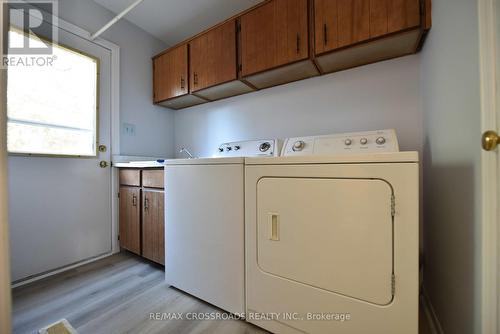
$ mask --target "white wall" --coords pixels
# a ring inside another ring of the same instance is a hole
[[[425,263],[424,284],[445,333],[479,333],[480,297],[480,152],[480,110],[477,0],[434,0],[433,5],[433,26],[422,54],[422,95],[424,114],[425,143],[424,148],[424,199]]]
[[[352,131],[394,128],[398,131],[401,148],[405,150],[421,150],[423,145],[422,134],[422,116],[419,81],[420,77],[420,55],[414,55],[328,75],[305,80],[203,105],[181,110],[175,112],[175,140],[176,148],[187,147],[199,156],[211,156],[220,143],[227,141],[323,134]]]
[[[121,65],[120,78],[121,89],[120,108],[120,123],[130,123],[136,125],[136,136],[127,136],[121,133],[120,140],[121,155],[146,155],[168,157],[173,156],[173,111],[152,105],[152,56],[166,48],[165,44],[134,25],[125,20],[121,20],[102,35],[102,37],[120,46]],[[92,0],[59,0],[59,17],[88,31],[95,32],[107,23],[115,15]]]

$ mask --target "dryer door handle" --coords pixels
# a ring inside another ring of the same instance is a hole
[[[274,213],[269,213],[268,216],[269,226],[268,237],[269,235],[269,240],[274,241],[279,241],[279,215]]]

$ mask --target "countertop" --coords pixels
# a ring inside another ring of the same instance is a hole
[[[160,168],[164,167],[165,158],[157,157],[133,156],[113,156],[112,163],[113,167],[120,168]]]

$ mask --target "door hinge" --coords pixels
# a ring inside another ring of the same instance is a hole
[[[392,274],[391,277],[391,290],[392,296],[395,296],[396,283],[396,279],[395,274]]]
[[[120,239],[120,235],[117,236],[118,242]]]
[[[119,199],[120,197],[120,193],[118,191],[117,196]]]
[[[396,211],[396,206],[395,197],[393,193],[391,196],[391,215],[394,219]]]

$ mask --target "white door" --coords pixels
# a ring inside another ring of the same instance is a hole
[[[58,46],[53,49],[57,57],[53,67],[42,72],[32,68],[32,73],[21,67],[8,67],[8,143],[10,150],[21,154],[10,154],[8,161],[9,175],[9,207],[12,280],[16,281],[41,274],[111,252],[112,243],[110,144],[111,119],[110,115],[111,55],[110,50],[64,30],[58,29]],[[44,88],[51,98],[44,98]],[[109,166],[100,166],[100,162],[106,162]]]
[[[498,278],[500,273],[500,161],[498,145],[500,141],[500,84],[500,19],[499,15],[500,1],[496,0],[478,1],[479,25],[481,90],[481,117],[483,136],[482,173],[482,238],[481,246],[482,270],[482,287],[481,324],[483,333],[497,333],[500,328],[500,282]]]

